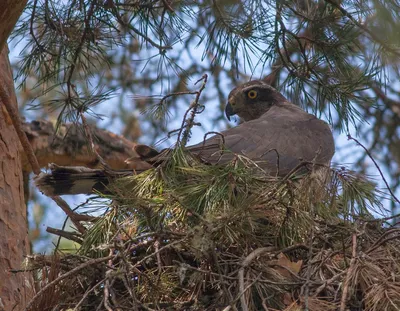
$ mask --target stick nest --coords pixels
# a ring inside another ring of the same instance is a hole
[[[68,253],[57,249],[53,256],[35,255],[27,260],[26,269],[37,270],[37,293],[28,306],[28,310],[280,310],[400,310],[400,229],[389,226],[376,216],[382,209],[383,194],[377,191],[373,183],[344,169],[324,169],[301,176],[294,172],[283,178],[268,177],[256,164],[241,156],[226,166],[212,166],[200,163],[179,148],[172,152],[170,160],[159,167],[134,176],[117,180],[111,186],[112,195],[90,202],[85,208],[97,209],[96,217],[84,223],[85,232],[79,234],[80,246],[76,253]]]

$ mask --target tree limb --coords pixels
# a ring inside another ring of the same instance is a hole
[[[56,131],[52,123],[48,121],[40,120],[23,123],[23,129],[26,134],[38,160],[40,167],[44,167],[50,163],[54,163],[60,166],[85,166],[91,168],[95,168],[101,166],[95,154],[91,152],[88,143],[87,138],[82,128],[75,124],[64,124]],[[139,162],[127,162],[127,158],[135,158],[137,155],[133,148],[136,144],[120,136],[105,130],[90,126],[93,135],[94,147],[111,169],[127,169],[134,168],[138,169],[147,164]],[[31,170],[26,154],[24,154],[22,161],[23,171],[30,172]]]

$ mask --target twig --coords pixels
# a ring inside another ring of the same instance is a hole
[[[192,128],[194,124],[194,120],[195,116],[198,112],[199,105],[199,101],[201,94],[205,88],[207,82],[208,76],[207,74],[204,74],[201,79],[198,80],[195,84],[196,84],[201,81],[203,81],[203,82],[200,88],[196,93],[196,95],[195,99],[192,103],[189,108],[186,112],[183,119],[181,126],[181,128],[178,134],[178,143],[180,140],[181,134],[182,136],[182,146],[185,146],[189,138],[191,128]],[[187,119],[186,120],[187,115],[191,110],[191,116]]]
[[[349,267],[347,270],[346,278],[344,282],[342,296],[341,300],[340,311],[344,311],[346,310],[346,306],[347,298],[349,290],[349,286],[350,280],[354,270],[356,261],[356,257],[357,253],[356,254],[357,246],[357,234],[355,231],[352,236],[352,256]]]
[[[295,244],[297,245],[293,245],[279,250],[275,252],[280,253],[288,253],[298,249],[303,249],[309,251],[309,246],[308,246],[304,244]]]
[[[78,61],[81,56],[82,51],[84,47],[85,41],[91,28],[90,24],[90,20],[91,20],[95,12],[95,8],[97,4],[94,0],[90,5],[87,11],[87,15],[85,15],[83,32],[80,38],[79,43],[73,53],[73,58],[69,69],[66,73],[67,78],[66,82],[68,94],[67,100],[68,102],[73,101],[72,96],[72,92],[76,93],[75,86],[72,82],[73,76],[75,71],[78,66],[77,65]],[[60,20],[61,31],[63,32],[63,24]]]
[[[84,117],[84,113],[81,111],[80,110],[80,115],[84,129],[86,135],[89,141],[91,150],[96,156],[98,160],[105,169],[109,168],[108,167],[108,165],[105,161],[97,151],[95,146],[92,134],[90,130],[85,116]]]
[[[328,3],[339,10],[340,10],[340,12],[350,20],[358,27],[364,31],[366,33],[375,41],[379,43],[384,48],[397,56],[400,56],[400,52],[392,48],[383,41],[380,37],[370,30],[364,25],[360,23],[345,9],[339,4],[337,3],[333,0],[324,0]]]
[[[36,294],[31,300],[25,308],[24,311],[29,311],[46,290],[54,286],[63,280],[75,274],[86,267],[94,265],[108,260],[114,258],[119,255],[114,254],[109,256],[90,260],[80,265],[66,273],[60,276],[42,288]]]
[[[397,236],[392,236],[384,239],[377,245],[373,248],[368,250],[367,253],[370,253],[386,243],[392,240],[399,239],[399,236],[395,235]]]
[[[351,140],[355,141],[358,145],[362,147],[367,154],[368,156],[373,162],[385,184],[392,197],[396,202],[400,204],[400,202],[391,189],[387,181],[384,176],[384,175],[379,166],[375,160],[372,156],[368,149],[356,139],[354,138],[349,134],[347,136],[349,140]]]
[[[220,137],[222,142],[223,147],[225,144],[225,139],[223,134],[215,131],[210,131],[206,133],[205,134],[203,138],[202,148],[203,147],[205,146],[206,140],[208,135],[213,134]]]
[[[59,196],[52,196],[51,198],[56,202],[58,206],[62,209],[71,220],[76,227],[79,232],[83,234],[84,233],[86,232],[86,228],[81,224],[80,225],[79,219],[78,219],[80,215],[74,212],[73,211],[69,206],[68,203]]]
[[[156,256],[157,262],[157,271],[158,269],[157,283],[160,280],[162,272],[162,265],[161,256],[159,251],[160,245],[160,238],[158,237],[156,237],[156,239],[154,243],[154,247],[156,252],[157,252]]]
[[[172,46],[168,45],[160,45],[155,42],[145,34],[140,31],[136,28],[130,23],[126,23],[117,12],[114,16],[118,19],[117,20],[122,26],[127,28],[131,30],[135,33],[141,37],[151,45],[156,48],[161,52],[166,51],[164,50],[172,49]]]
[[[111,286],[110,281],[110,277],[109,277],[112,270],[107,270],[106,273],[106,278],[104,286],[104,291],[103,289],[104,295],[104,306],[107,310],[108,311],[113,311],[113,309],[110,304],[109,297],[110,299],[110,288]],[[109,253],[111,257],[113,253],[113,249],[110,249],[109,252]],[[107,261],[109,261],[108,265],[111,266],[112,264],[112,262],[111,258]]]
[[[137,299],[135,292],[131,289],[135,287],[134,286],[130,284],[129,278],[128,279],[127,275],[124,275],[122,278],[123,283],[126,289],[130,295],[134,302],[132,307],[134,311],[138,311],[139,310],[138,305],[140,305],[140,303]]]
[[[47,232],[52,234],[57,235],[64,238],[75,242],[79,244],[82,244],[82,239],[77,236],[78,235],[73,232],[70,232],[53,228],[51,227],[47,227],[46,230]]]
[[[247,266],[256,258],[264,253],[273,251],[274,249],[275,248],[268,247],[264,247],[262,248],[258,248],[256,249],[247,256],[243,261],[241,267],[238,272],[239,286],[240,295],[240,299],[242,311],[248,311],[248,309],[246,301],[244,294],[251,284],[245,288],[244,283],[244,271]]]
[[[314,292],[313,297],[317,297],[319,294],[319,293],[323,291],[326,287],[327,286],[331,284],[344,274],[345,274],[346,271],[343,271],[339,273],[334,275],[333,277],[327,280],[315,290],[315,294]]]
[[[206,274],[212,276],[216,276],[231,281],[236,281],[237,279],[237,277],[230,276],[214,272],[207,270],[202,269],[197,267],[194,267],[187,263],[183,263],[176,260],[173,260],[173,263],[178,264],[185,269],[191,270],[196,272]]]
[[[180,92],[176,92],[170,93],[166,95],[161,98],[159,104],[157,105],[162,105],[164,101],[170,97],[185,95],[194,95],[198,92],[196,91],[184,91]]]
[[[306,274],[306,281],[304,285],[305,290],[304,291],[304,297],[305,311],[309,311],[309,298],[311,275],[312,265],[313,249],[314,231],[314,227],[315,226],[311,225],[310,239],[309,242],[308,263]],[[315,215],[313,205],[311,202],[312,210],[312,216],[314,217]]]
[[[81,299],[74,308],[73,311],[78,311],[80,307],[86,299],[91,292],[92,292],[103,283],[106,279],[107,278],[104,278],[97,283],[91,288],[85,292],[85,293]]]
[[[173,2],[171,0],[171,3],[168,2],[168,0],[162,0],[163,3],[165,8],[171,12],[173,13],[174,11],[170,4]]]
[[[288,68],[287,64],[284,61],[296,52],[296,42],[303,55],[306,65],[309,70],[313,69],[309,65],[305,54],[305,50],[301,41],[301,40],[313,42],[314,43],[315,41],[309,37],[312,34],[308,26],[303,32],[298,35],[296,35],[291,32],[290,33],[295,39],[297,41],[290,41],[285,44],[285,47],[280,48],[277,52],[280,56],[271,66],[272,70],[263,80],[272,86],[276,87],[277,80],[279,76],[280,72],[283,68]],[[289,9],[292,9],[287,4],[283,4]],[[284,59],[284,54],[286,54],[286,58]],[[276,47],[279,48],[279,43]],[[285,27],[286,32],[288,31]],[[296,11],[293,13],[297,13]]]
[[[276,161],[276,172],[275,177],[278,177],[279,175],[280,159],[279,153],[277,149],[275,148],[271,149],[270,149],[265,152],[259,156],[260,159],[269,153],[273,151],[274,152],[275,152],[277,160]]]
[[[366,252],[366,254],[368,254],[372,252],[378,248],[380,246],[393,239],[399,238],[399,236],[398,234],[391,237],[384,238],[387,236],[393,233],[399,233],[400,231],[400,229],[398,228],[388,229],[384,234],[382,234],[379,238]]]
[[[245,292],[253,286],[259,279],[262,273],[259,273],[259,274],[256,278],[252,280],[252,282],[243,289],[236,298],[232,301],[230,305],[223,309],[226,310],[230,310],[239,299],[241,300],[242,311],[243,310],[248,310],[246,302],[244,300],[245,306],[244,304],[245,308],[243,308],[243,302],[242,297],[245,298],[244,296]]]
[[[185,236],[185,238],[178,240],[177,240],[166,245],[160,248],[156,251],[151,254],[148,255],[143,258],[139,261],[134,264],[134,268],[142,264],[142,263],[146,261],[150,258],[156,255],[162,251],[175,245],[178,244],[182,243],[186,238]]]

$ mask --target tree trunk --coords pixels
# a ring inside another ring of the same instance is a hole
[[[26,206],[24,200],[23,180],[22,176],[21,153],[21,146],[19,140],[6,110],[2,102],[0,101],[1,108],[0,112],[0,238],[0,310],[21,310],[25,305],[30,292],[30,287],[29,276],[21,273],[15,274],[10,273],[10,269],[18,269],[22,263],[29,250],[27,219]],[[0,83],[6,84],[7,89],[12,90],[14,89],[11,70],[8,59],[6,46],[0,54]],[[16,107],[17,105],[14,91],[11,96]]]
[[[9,271],[20,267],[29,250],[26,208],[24,201],[24,195],[21,162],[21,145],[4,105],[0,99],[0,310],[15,311],[23,309],[32,292],[30,287],[34,283],[30,282],[29,274],[14,274]],[[15,107],[17,107],[17,103],[12,75],[7,53],[8,49],[6,41],[26,4],[27,0],[0,0],[0,83],[9,91]]]
[[[0,51],[2,51],[6,44],[8,38],[24,8],[26,6],[27,0],[0,0]]]

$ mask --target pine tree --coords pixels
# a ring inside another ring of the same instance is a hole
[[[62,135],[64,128],[78,128],[84,139],[73,148],[91,151],[90,157],[80,159],[86,165],[104,164],[104,154],[96,148],[103,143],[91,125],[107,111],[108,125],[122,124],[125,138],[154,143],[166,137],[179,141],[165,165],[131,177],[119,179],[113,184],[111,194],[100,193],[74,212],[61,198],[54,198],[72,220],[76,231],[51,230],[56,234],[80,244],[78,252],[67,254],[57,247],[52,256],[35,256],[26,266],[40,271],[39,290],[26,309],[39,310],[50,308],[64,309],[201,310],[321,310],[395,310],[400,303],[397,262],[399,258],[397,229],[390,227],[398,201],[394,194],[399,178],[397,153],[400,95],[397,84],[399,47],[399,4],[394,0],[379,2],[322,0],[312,1],[303,0],[277,2],[253,0],[190,1],[32,0],[28,4],[13,34],[12,49],[20,51],[20,59],[14,65],[17,80],[21,85],[18,94],[21,108],[34,108],[30,116],[55,119],[55,137]],[[312,174],[298,181],[292,173],[282,179],[260,178],[251,168],[255,166],[245,157],[225,167],[206,165],[191,157],[184,149],[195,127],[204,121],[201,112],[216,111],[206,120],[213,129],[226,124],[222,113],[228,89],[253,77],[265,79],[295,103],[328,120],[336,133],[345,133],[360,153],[355,154],[358,174],[340,166],[332,168],[330,182],[322,189],[316,186]],[[369,172],[365,159],[378,168],[390,194],[383,192],[361,174]],[[171,115],[186,111],[182,122]],[[193,83],[203,77],[203,89]],[[36,156],[41,165],[44,156],[36,150]],[[391,216],[383,209],[392,203]],[[62,156],[74,157],[64,149]],[[359,138],[353,138],[355,128]],[[37,175],[38,166],[31,170]]]

